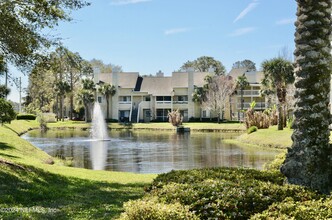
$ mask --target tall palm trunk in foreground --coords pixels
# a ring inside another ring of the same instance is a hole
[[[331,71],[331,0],[297,0],[298,7],[297,12],[296,32],[295,37],[296,48],[295,52],[296,62],[295,72],[296,76],[295,84],[296,88],[295,99],[296,97],[294,131],[292,137],[293,143],[292,147],[288,151],[285,162],[281,168],[281,172],[286,176],[289,183],[306,186],[324,193],[329,193],[332,188],[332,149],[329,143],[330,132],[328,127],[331,121],[330,116],[329,102]]]

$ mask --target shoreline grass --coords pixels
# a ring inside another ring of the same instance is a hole
[[[239,136],[237,139],[233,140],[228,140],[226,141],[231,141],[233,143],[254,145],[266,148],[284,149],[285,150],[290,147],[291,147],[292,143],[291,137],[293,130],[289,129],[290,128],[285,128],[282,130],[277,130],[277,126],[271,126],[270,128],[266,129],[259,129],[255,132],[249,134],[245,133]]]

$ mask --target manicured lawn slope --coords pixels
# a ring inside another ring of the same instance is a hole
[[[18,134],[28,130],[33,127],[38,127],[37,122],[21,121],[14,121],[9,125],[5,125],[0,128],[0,218],[9,219],[16,219],[20,218],[27,219],[103,219],[107,218],[112,219],[119,215],[122,210],[122,204],[130,199],[140,198],[144,192],[143,188],[147,184],[151,182],[155,175],[144,175],[129,173],[102,171],[96,171],[62,166],[56,163],[53,166],[45,163],[50,160],[50,156],[19,137]],[[80,124],[79,127],[84,126]]]
[[[293,130],[292,130],[288,128],[284,128],[284,130],[277,130],[277,126],[273,126],[268,129],[260,129],[257,131],[250,134],[245,133],[238,137],[238,141],[249,144],[258,145],[264,147],[273,148],[286,149],[292,145],[291,137]]]

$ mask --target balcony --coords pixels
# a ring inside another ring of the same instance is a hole
[[[173,101],[173,104],[188,104],[188,101]]]
[[[169,101],[156,101],[157,106],[158,105],[170,104],[173,102]]]
[[[131,101],[119,101],[118,104],[131,104]]]
[[[256,110],[265,109],[266,107],[266,103],[264,102],[256,102],[256,104],[254,108]],[[252,104],[248,102],[244,102],[243,105],[243,109],[246,110],[250,108],[250,104]],[[237,109],[240,110],[241,108],[241,103],[238,103],[237,105]]]
[[[260,90],[243,90],[243,96],[246,97],[260,97]],[[237,90],[237,96],[241,96],[241,90]]]

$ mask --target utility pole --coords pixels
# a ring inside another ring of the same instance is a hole
[[[22,86],[21,77],[19,77],[19,112],[20,114],[22,110],[21,105],[21,98]]]

